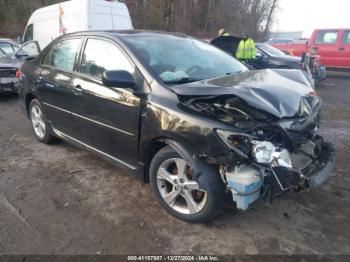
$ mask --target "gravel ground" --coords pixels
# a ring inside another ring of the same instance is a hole
[[[238,212],[228,203],[214,222],[207,224],[189,224],[178,220],[170,216],[158,205],[153,197],[150,186],[146,185],[88,152],[82,151],[62,142],[49,146],[38,143],[34,137],[29,123],[20,111],[17,97],[0,97],[0,254],[170,254],[334,254],[350,254],[350,172],[349,168],[350,128],[350,76],[337,74],[329,78],[318,90],[325,102],[322,132],[337,144],[337,162],[331,178],[321,189],[299,194],[288,194],[274,201],[272,206],[257,201],[248,212]]]

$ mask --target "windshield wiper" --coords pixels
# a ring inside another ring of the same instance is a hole
[[[226,76],[235,75],[236,75],[240,74],[244,72],[243,70],[238,70],[240,71],[232,72],[234,73],[230,72],[226,73]]]
[[[177,79],[168,81],[164,81],[165,84],[183,84],[195,82],[203,80],[201,79],[192,79],[187,77],[185,78]]]

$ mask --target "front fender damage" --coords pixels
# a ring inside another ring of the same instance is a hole
[[[167,140],[166,143],[185,160],[188,162],[191,168],[191,173],[194,180],[198,182],[199,187],[205,190],[209,193],[213,190],[220,190],[224,191],[225,187],[218,174],[218,172],[213,165],[209,165],[206,161],[197,157],[193,154],[191,154],[191,151],[183,146],[179,143],[175,141],[171,140]]]
[[[194,95],[191,86],[175,90],[178,94],[181,102],[180,106],[186,111],[220,122],[221,127],[213,130],[217,137],[219,143],[215,144],[215,138],[209,152],[195,156],[190,154],[180,144],[170,142],[171,147],[193,165],[193,174],[202,188],[207,189],[209,183],[214,183],[221,180],[226,190],[232,193],[233,199],[238,209],[247,210],[249,205],[258,199],[264,199],[272,201],[273,197],[288,191],[298,192],[317,187],[324,183],[330,175],[333,167],[335,152],[334,144],[325,141],[317,133],[320,123],[320,112],[322,105],[322,100],[310,86],[300,83],[285,81],[286,87],[282,90],[280,85],[271,85],[273,78],[269,83],[269,88],[251,78],[243,80],[238,76],[231,76],[212,80],[203,84],[206,93],[201,96]],[[271,153],[266,161],[256,158],[255,144],[263,147],[269,144]]]
[[[209,163],[208,158],[203,158],[191,153],[191,150],[174,141],[168,140],[167,144],[171,147],[183,158],[189,162],[194,180],[196,180],[201,188],[209,192],[216,186],[215,190],[220,190],[232,193],[233,200],[236,204],[237,209],[247,210],[252,203],[259,199],[272,200],[274,196],[280,195],[285,192],[301,192],[311,188],[318,188],[330,177],[335,159],[335,144],[324,141],[322,137],[316,135],[307,143],[297,149],[291,154],[292,167],[290,168],[278,165],[277,163],[266,165],[260,164],[253,160],[250,154],[246,158],[219,165],[214,165]]]

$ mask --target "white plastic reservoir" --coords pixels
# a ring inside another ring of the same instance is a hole
[[[231,191],[233,196],[233,201],[235,201],[238,209],[247,210],[250,204],[257,200],[260,196],[260,189],[262,185],[262,179],[261,175],[258,170],[245,165],[240,166],[235,168],[233,172],[226,172],[226,178],[228,183],[228,187]]]

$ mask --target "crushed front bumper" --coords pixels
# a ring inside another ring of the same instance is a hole
[[[307,185],[306,186],[318,188],[321,185],[328,179],[332,172],[335,160],[335,145],[332,143],[323,141],[322,148],[323,149],[321,153],[322,157],[319,159],[310,163],[311,164],[305,168],[309,168],[311,165],[311,171],[302,174],[305,178],[305,183],[307,183]],[[303,170],[300,171],[303,172]]]
[[[335,160],[335,146],[333,143],[324,141],[320,136],[316,140],[311,142],[292,156],[293,168],[289,169],[281,167],[272,168],[277,184],[281,189],[281,191],[285,191],[292,190],[298,192],[302,191],[308,188],[316,188],[322,185],[330,176],[332,172]],[[310,149],[306,149],[308,145]]]
[[[278,166],[276,164],[266,165],[260,165],[256,163],[251,163],[229,166],[222,166],[219,171],[222,179],[226,186],[226,190],[231,192],[232,196],[237,208],[243,210],[248,209],[249,205],[260,198],[267,200],[271,202],[274,196],[278,196],[285,192],[299,192],[304,191],[309,188],[316,188],[322,185],[330,176],[332,172],[335,159],[335,144],[325,141],[319,136],[315,136],[313,139],[303,145],[296,151],[290,154],[292,167]]]

